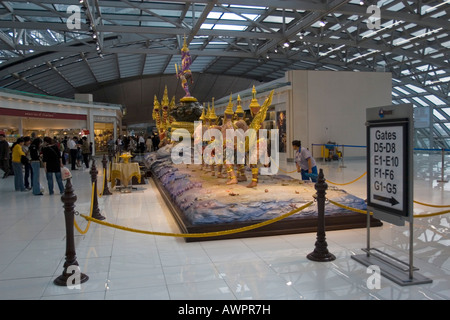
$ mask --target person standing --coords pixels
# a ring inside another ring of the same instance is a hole
[[[3,178],[9,177],[8,176],[10,171],[9,164],[10,152],[10,148],[8,143],[5,138],[5,134],[4,132],[0,132],[0,167],[4,172]]]
[[[301,172],[302,180],[310,180],[313,182],[317,182],[317,177],[318,173],[316,163],[309,150],[301,146],[301,141],[295,139],[292,143],[293,148],[295,152],[295,156],[294,157],[297,169],[297,172]]]
[[[31,160],[32,174],[32,191],[33,195],[43,195],[43,194],[40,189],[40,149],[42,141],[40,138],[35,138],[32,142],[29,147],[29,151]]]
[[[31,179],[31,186],[33,182],[32,179],[32,169],[30,161],[31,160],[29,152],[29,147],[31,143],[31,139],[28,135],[23,138],[24,140],[24,144],[22,148],[28,161],[24,164],[25,173],[24,180],[24,185],[27,190],[31,190],[30,181]]]
[[[89,148],[89,144],[85,135],[81,140],[81,154],[82,152],[83,162],[84,162],[87,169],[89,168],[89,155],[90,151]]]
[[[24,153],[22,148],[24,144],[24,139],[21,137],[19,137],[14,145],[12,149],[12,166],[14,174],[14,182],[15,190],[18,191],[26,191],[24,184],[24,180],[22,163],[21,160],[22,156],[25,156],[25,153]]]
[[[54,174],[57,183],[60,191],[60,195],[64,193],[64,186],[62,181],[61,170],[63,166],[61,156],[58,148],[50,137],[44,137],[44,141],[46,145],[42,150],[43,156],[44,170],[45,170],[48,183],[49,194],[51,195],[54,194],[54,190],[53,175]]]
[[[73,139],[70,139],[67,144],[69,149],[70,160],[71,164],[71,170],[78,170],[76,169],[77,155],[78,151],[77,146],[77,137],[75,136],[74,135]]]
[[[152,151],[153,145],[152,140],[150,136],[149,135],[146,139],[146,148],[147,152],[152,152],[153,150]]]
[[[145,140],[143,136],[141,135],[139,135],[138,140],[138,146],[139,152],[143,154],[145,151]]]

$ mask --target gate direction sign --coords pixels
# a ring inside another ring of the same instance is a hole
[[[367,170],[368,174],[367,183],[367,205],[377,218],[399,225],[404,225],[404,220],[411,219],[413,186],[412,171],[412,149],[413,108],[411,104],[397,105],[367,109]]]

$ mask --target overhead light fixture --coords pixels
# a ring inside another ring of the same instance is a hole
[[[283,45],[286,49],[287,48],[291,45],[290,44],[287,40],[286,43],[285,41]]]
[[[319,23],[320,28],[321,27],[324,27],[326,25],[325,21],[321,20]]]
[[[362,0],[360,0],[360,4],[361,6],[364,5],[364,1]]]

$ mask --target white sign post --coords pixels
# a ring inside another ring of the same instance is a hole
[[[404,104],[366,109],[367,144],[367,248],[362,250],[367,254],[355,255],[351,257],[366,266],[377,265],[381,270],[381,274],[400,285],[408,285],[428,283],[433,281],[418,274],[413,266],[413,187],[414,183],[413,174],[413,104]],[[370,215],[372,211],[375,218],[400,226],[404,225],[407,220],[410,226],[409,264],[370,246]]]

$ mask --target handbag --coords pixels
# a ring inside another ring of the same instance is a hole
[[[29,162],[28,158],[26,156],[22,155],[21,154],[21,158],[20,160],[23,165],[27,165]]]
[[[62,180],[66,180],[73,177],[72,176],[72,175],[70,171],[67,167],[62,167],[61,170],[61,174]]]

